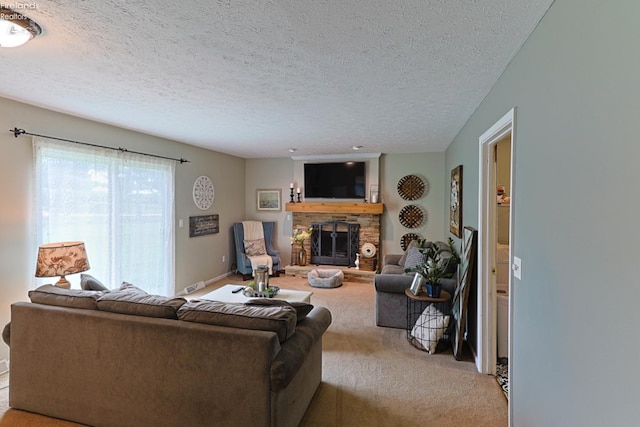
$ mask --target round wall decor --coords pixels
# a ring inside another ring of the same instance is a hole
[[[406,233],[408,234],[404,234],[401,238],[401,247],[403,251],[405,251],[410,243],[412,241],[421,239],[421,238],[418,234],[414,233]]]
[[[193,199],[195,204],[198,208],[202,210],[206,210],[210,208],[213,203],[215,195],[215,191],[213,183],[208,176],[199,176],[195,181],[193,187]]]
[[[372,243],[368,242],[364,244],[363,244],[361,249],[362,255],[365,258],[371,258],[375,256],[376,252],[376,247]]]
[[[421,226],[423,222],[424,218],[424,214],[423,210],[420,206],[414,205],[407,205],[400,210],[399,216],[399,220],[402,225],[407,228],[416,228]]]
[[[425,183],[419,176],[415,175],[407,175],[400,179],[398,183],[397,189],[400,196],[405,200],[409,200],[411,201],[416,200],[422,197],[425,191]]]

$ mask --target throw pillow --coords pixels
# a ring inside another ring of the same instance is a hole
[[[429,304],[419,317],[411,331],[411,335],[428,353],[433,354],[439,341],[443,336],[449,324],[450,319],[449,315],[443,315],[433,304]]]
[[[48,284],[37,288],[28,292],[31,302],[41,304],[74,308],[85,309],[91,309],[95,310],[97,307],[97,301],[104,293],[100,291],[94,291],[71,289],[65,289]]]
[[[288,302],[283,300],[267,298],[255,298],[245,302],[245,305],[266,306],[288,306],[292,307],[296,310],[297,318],[297,322],[302,321],[313,308],[313,305],[303,302]]]
[[[284,342],[295,334],[297,316],[294,308],[289,306],[250,306],[240,303],[226,303],[209,300],[191,300],[182,306],[178,311],[178,320],[235,328],[275,332],[280,342]]]
[[[81,276],[81,288],[84,290],[109,291],[109,289],[105,286],[96,278],[88,274],[83,273]]]
[[[424,262],[424,254],[421,252],[419,247],[412,247],[407,250],[407,256],[404,265],[405,269],[413,268],[420,264]]]
[[[407,247],[405,251],[402,256],[398,262],[398,265],[403,266],[405,264],[409,249],[414,247],[416,248],[420,248],[420,244],[418,240],[412,240]],[[433,243],[429,241],[425,242],[424,243],[424,247],[425,249],[430,247]]]
[[[258,239],[254,240],[244,240],[245,252],[246,256],[257,256],[266,254],[266,249],[264,239]]]
[[[144,294],[147,295],[148,293],[142,289],[132,284],[125,281],[124,280],[119,290],[128,292]]]
[[[419,245],[417,240],[412,240],[407,246],[407,247],[401,258],[399,260],[397,265],[404,266],[405,264],[409,249],[413,247],[418,247]]]
[[[128,289],[123,291],[115,291],[107,293],[98,299],[97,304],[98,309],[104,311],[149,317],[174,319],[178,319],[177,310],[187,301],[183,298],[175,298],[128,291]]]

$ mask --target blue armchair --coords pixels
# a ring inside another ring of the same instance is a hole
[[[237,271],[243,275],[243,280],[246,280],[253,276],[253,272],[250,260],[245,254],[244,241],[244,233],[243,224],[241,222],[233,224],[233,228],[236,252]],[[280,252],[272,247],[272,239],[274,234],[275,222],[262,222],[266,249],[267,254],[271,256],[273,262],[272,271],[274,276],[278,276],[278,273],[281,269],[281,263],[279,253]]]

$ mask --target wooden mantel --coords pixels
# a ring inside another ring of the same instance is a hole
[[[384,203],[365,203],[343,202],[310,202],[292,203],[290,202],[286,204],[285,210],[289,212],[314,213],[340,213],[363,214],[371,214],[378,215],[383,213],[384,207]]]

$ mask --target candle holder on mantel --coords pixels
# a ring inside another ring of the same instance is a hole
[[[292,187],[290,187],[290,201],[291,203],[295,202],[294,197],[294,188]]]
[[[297,202],[300,203],[302,202],[301,198],[301,194],[299,191],[297,194]]]

